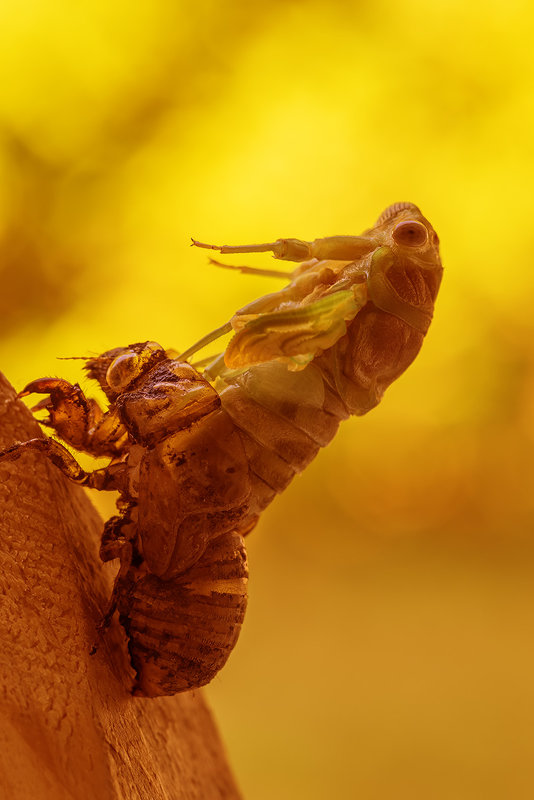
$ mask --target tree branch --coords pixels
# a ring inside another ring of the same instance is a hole
[[[71,484],[39,454],[26,453],[14,462],[0,463],[0,790],[0,794],[13,800],[167,800],[225,798],[232,800],[240,798],[211,718],[199,691],[157,699],[133,698],[129,692],[133,675],[127,656],[124,632],[115,619],[94,656],[89,653],[97,638],[95,629],[109,596],[114,567],[102,566],[97,552],[103,524],[83,490]],[[0,449],[41,434],[36,422],[0,373]]]

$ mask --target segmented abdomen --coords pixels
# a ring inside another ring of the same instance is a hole
[[[240,433],[248,463],[252,489],[249,516],[257,515],[270,503],[276,494],[282,492],[296,474],[304,470],[320,449],[328,444],[336,433],[340,420],[348,415],[325,384],[321,374],[312,364],[300,372],[289,372],[285,364],[272,363],[251,368],[221,392],[221,405]]]
[[[150,573],[137,574],[133,567],[130,571],[131,585],[122,592],[119,604],[120,620],[129,637],[129,648],[132,664],[138,675],[134,693],[144,696],[170,695],[207,684],[225,664],[238,638],[246,609],[248,569],[244,542],[239,534],[230,531],[211,542],[198,562],[183,574],[173,579],[163,580]]]

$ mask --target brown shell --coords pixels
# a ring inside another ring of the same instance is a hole
[[[150,573],[139,575],[131,568],[119,600],[120,621],[129,636],[129,648],[132,664],[137,673],[137,681],[134,690],[135,694],[148,697],[170,695],[207,684],[225,664],[238,638],[246,609],[248,569],[244,541],[238,533],[230,532],[212,541],[198,562],[184,574],[169,580],[164,580]]]
[[[141,541],[143,557],[151,573],[167,580],[183,573],[195,564],[209,541],[228,531],[236,528],[247,513],[250,488],[247,459],[238,431],[225,411],[219,409],[187,429],[174,432],[162,431],[160,440],[153,448],[146,448],[140,464],[138,508],[138,535]],[[151,398],[147,397],[145,413],[151,410]]]

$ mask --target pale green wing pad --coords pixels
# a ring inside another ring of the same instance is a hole
[[[236,369],[274,360],[284,361],[291,370],[303,369],[318,353],[331,347],[346,333],[346,323],[352,320],[367,301],[366,285],[359,284],[351,289],[334,292],[308,304],[295,304],[293,309],[290,302],[284,309],[265,313],[236,315],[232,320],[232,326],[236,333],[227,347],[224,359],[227,367]]]

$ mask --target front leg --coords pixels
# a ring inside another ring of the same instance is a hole
[[[127,443],[127,433],[116,410],[112,409],[106,413],[102,411],[95,400],[86,398],[78,384],[71,384],[66,380],[54,378],[43,378],[30,382],[18,395],[19,399],[33,393],[49,393],[48,397],[44,398],[32,408],[32,412],[44,409],[49,412],[49,417],[39,422],[44,425],[53,428],[60,438],[77,449],[87,452],[96,457],[122,455]]]
[[[41,452],[74,483],[100,490],[124,490],[124,485],[127,467],[124,462],[114,462],[107,467],[88,472],[83,469],[69,451],[59,442],[50,438],[36,438],[23,442],[18,442],[0,453],[0,461],[14,461],[20,458],[24,452],[31,451]]]

